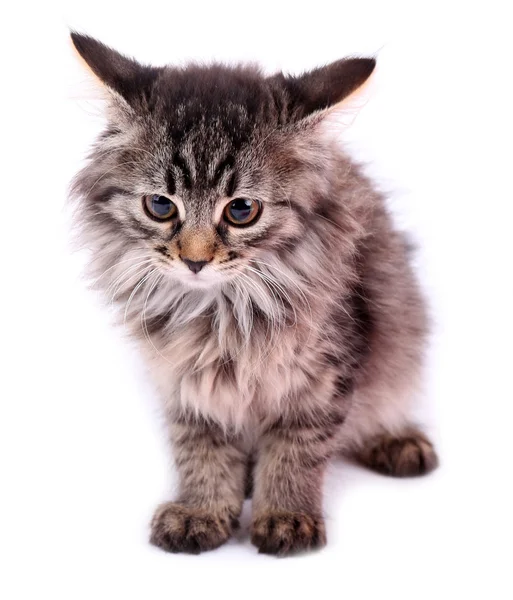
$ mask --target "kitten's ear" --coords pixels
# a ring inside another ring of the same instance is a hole
[[[301,111],[303,117],[317,111],[330,108],[339,103],[364,84],[374,70],[376,63],[375,58],[345,58],[332,63],[326,66],[315,69],[300,76],[280,76],[295,106]]]
[[[133,59],[125,56],[95,39],[89,36],[72,31],[70,35],[76,49],[94,74],[109,88],[121,96],[130,104],[146,95],[160,72],[159,68],[144,66]]]

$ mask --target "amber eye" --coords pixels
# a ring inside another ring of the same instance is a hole
[[[236,226],[246,226],[254,223],[260,215],[262,207],[260,201],[242,198],[237,198],[227,204],[223,212],[224,219],[230,224]]]
[[[143,196],[143,206],[148,216],[153,219],[159,221],[166,221],[171,219],[178,215],[177,206],[168,198],[164,196],[155,194],[151,195]]]

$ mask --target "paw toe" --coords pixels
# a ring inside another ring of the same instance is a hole
[[[431,442],[420,432],[413,431],[402,437],[396,437],[385,435],[372,441],[368,448],[361,452],[359,459],[367,466],[383,474],[401,477],[416,476],[425,474],[435,469],[438,464],[438,458]]]
[[[216,548],[223,544],[231,536],[231,527],[229,519],[219,515],[209,514],[208,512],[174,503],[167,503],[158,508],[152,521],[150,543],[168,552],[182,552],[195,554]]]
[[[252,543],[258,548],[260,553],[271,554],[281,556],[322,547],[326,542],[325,528],[323,520],[306,514],[298,513],[269,513],[255,519],[252,525],[251,534]]]

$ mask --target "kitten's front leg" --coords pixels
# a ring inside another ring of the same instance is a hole
[[[253,504],[253,520],[251,530],[251,539],[261,553],[276,554],[281,556],[294,552],[321,547],[327,542],[322,511],[322,489],[324,473],[329,459],[333,452],[333,437],[344,417],[334,409],[330,415],[295,414],[292,419],[281,419],[266,431],[260,442],[255,474]]]
[[[175,421],[172,426],[172,434],[175,453],[175,459],[180,481],[179,495],[177,501],[163,504],[157,510],[151,524],[151,543],[167,551],[196,553],[216,548],[228,540],[233,531],[238,525],[238,521],[245,495],[246,459],[244,452],[237,447],[234,442],[217,427],[201,420],[179,422]]]

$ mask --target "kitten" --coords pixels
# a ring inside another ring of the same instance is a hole
[[[213,65],[182,68],[143,66],[89,37],[72,32],[73,44],[94,73],[105,85],[110,98],[107,127],[98,140],[86,167],[75,177],[72,194],[78,199],[76,215],[85,247],[91,250],[91,271],[96,285],[118,306],[120,317],[136,340],[159,389],[171,433],[180,483],[178,499],[158,507],[151,525],[151,542],[167,551],[201,552],[221,546],[236,529],[245,495],[253,494],[252,541],[261,552],[281,555],[322,546],[326,541],[322,504],[322,481],[329,460],[342,454],[384,474],[410,477],[434,469],[438,459],[430,442],[411,422],[411,405],[417,390],[428,328],[424,302],[409,264],[405,241],[394,228],[381,195],[338,146],[325,121],[338,104],[366,81],[375,67],[374,59],[348,58],[295,77],[280,73],[267,77],[253,67]]]

